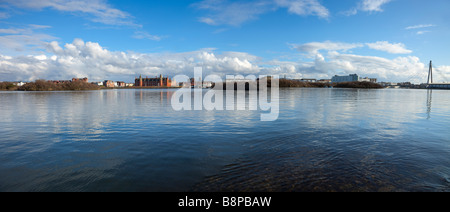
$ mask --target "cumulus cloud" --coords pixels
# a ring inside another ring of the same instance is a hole
[[[393,44],[386,41],[377,41],[379,42],[372,43],[368,43],[366,44],[369,48],[381,51],[384,51],[393,54],[409,54],[413,52],[414,51],[406,49],[405,45],[401,43],[395,43]]]
[[[326,72],[330,74],[351,74],[356,73],[362,76],[376,77],[383,81],[408,81],[418,83],[424,82],[427,73],[426,70],[426,65],[420,61],[418,57],[411,56],[407,57],[398,57],[393,59],[389,59],[381,57],[350,54],[343,54],[336,52],[329,52],[327,56],[324,56],[324,60],[315,60],[314,65],[319,71]]]
[[[304,16],[316,16],[322,18],[329,18],[329,12],[327,8],[320,4],[319,0],[284,0],[242,1],[214,0],[204,0],[191,5],[200,10],[204,10],[208,12],[206,16],[200,17],[198,21],[211,25],[224,25],[239,26],[246,22],[257,19],[260,15],[283,8],[287,9],[289,13]]]
[[[439,66],[433,69],[435,70],[433,72],[434,82],[443,82],[447,83],[450,82],[450,66]]]
[[[266,60],[257,56],[244,52],[218,52],[214,49],[201,49],[197,51],[174,53],[155,53],[147,54],[132,52],[111,51],[94,42],[86,42],[80,39],[75,39],[72,43],[62,44],[55,41],[45,43],[45,53],[26,56],[12,56],[0,55],[0,77],[3,81],[8,80],[65,79],[70,79],[74,77],[88,77],[92,81],[99,81],[109,79],[127,81],[133,81],[135,76],[158,76],[162,74],[168,76],[174,76],[180,74],[192,76],[195,67],[203,67],[204,75],[216,74],[223,77],[227,75],[265,75],[274,74],[291,78],[330,78],[337,74],[351,74],[356,73],[362,76],[376,77],[383,81],[408,81],[416,83],[425,82],[428,68],[426,64],[422,63],[419,58],[414,56],[400,57],[389,59],[381,57],[360,55],[345,52],[353,48],[359,48],[363,44],[356,44],[334,43],[334,45],[324,46],[320,43],[312,43],[300,45],[298,51],[312,52],[316,53],[313,57],[301,58],[297,61]],[[440,66],[435,69],[445,77],[450,77],[450,66]]]
[[[421,62],[419,58],[414,56],[404,57],[398,57],[394,59],[389,59],[381,57],[360,55],[354,54],[349,54],[348,51],[352,49],[366,47],[381,51],[384,51],[393,54],[409,54],[413,52],[405,48],[405,45],[400,43],[393,44],[386,41],[381,41],[373,43],[359,44],[361,43],[348,43],[325,41],[327,42],[315,42],[296,45],[290,45],[301,52],[307,53],[308,57],[314,59],[313,61],[300,63],[298,67],[298,71],[305,74],[312,73],[321,74],[321,76],[327,75],[329,77],[338,74],[350,74],[357,73],[363,76],[377,77],[385,81],[410,81],[416,83],[424,82],[427,72],[427,68],[425,64]]]
[[[261,68],[255,62],[259,58],[246,53],[234,52],[225,52],[221,54],[217,54],[211,50],[206,49],[197,51],[181,53],[165,53],[145,54],[130,52],[126,53],[122,52],[110,51],[104,48],[97,43],[91,42],[85,42],[80,39],[76,39],[72,42],[62,46],[56,41],[50,42],[46,44],[46,51],[48,55],[25,56],[11,57],[4,56],[0,57],[0,76],[8,76],[14,78],[12,80],[34,80],[42,78],[49,79],[70,79],[73,77],[88,77],[94,80],[101,80],[110,78],[131,79],[135,76],[140,75],[155,76],[161,74],[173,76],[179,74],[191,75],[195,67],[200,66],[204,67],[205,73],[212,73],[220,75],[233,74],[237,73],[242,74],[258,74]]]

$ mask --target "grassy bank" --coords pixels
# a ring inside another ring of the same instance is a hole
[[[29,83],[25,85],[18,88],[18,90],[23,91],[73,91],[92,90],[98,90],[101,88],[97,85],[96,85],[80,81],[57,84],[43,80],[37,80],[37,81]]]

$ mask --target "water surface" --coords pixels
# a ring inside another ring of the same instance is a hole
[[[450,191],[450,91],[404,90],[395,89],[375,90],[341,89],[280,89],[280,116],[276,122],[260,122],[261,111],[174,111],[169,103],[174,90],[110,90],[75,92],[0,92],[0,191]]]

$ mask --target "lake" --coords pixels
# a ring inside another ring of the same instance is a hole
[[[286,89],[280,88],[280,111],[278,120],[273,122],[260,122],[261,111],[174,111],[171,106],[171,97],[176,90],[153,90],[149,89],[109,90],[74,92],[0,92],[0,191],[283,191],[450,191],[450,90],[417,90],[385,89],[381,90],[304,88]]]

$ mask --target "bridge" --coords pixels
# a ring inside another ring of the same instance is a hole
[[[450,89],[450,83],[434,83],[433,80],[433,70],[432,61],[430,61],[429,70],[427,85],[427,88],[430,89]]]

